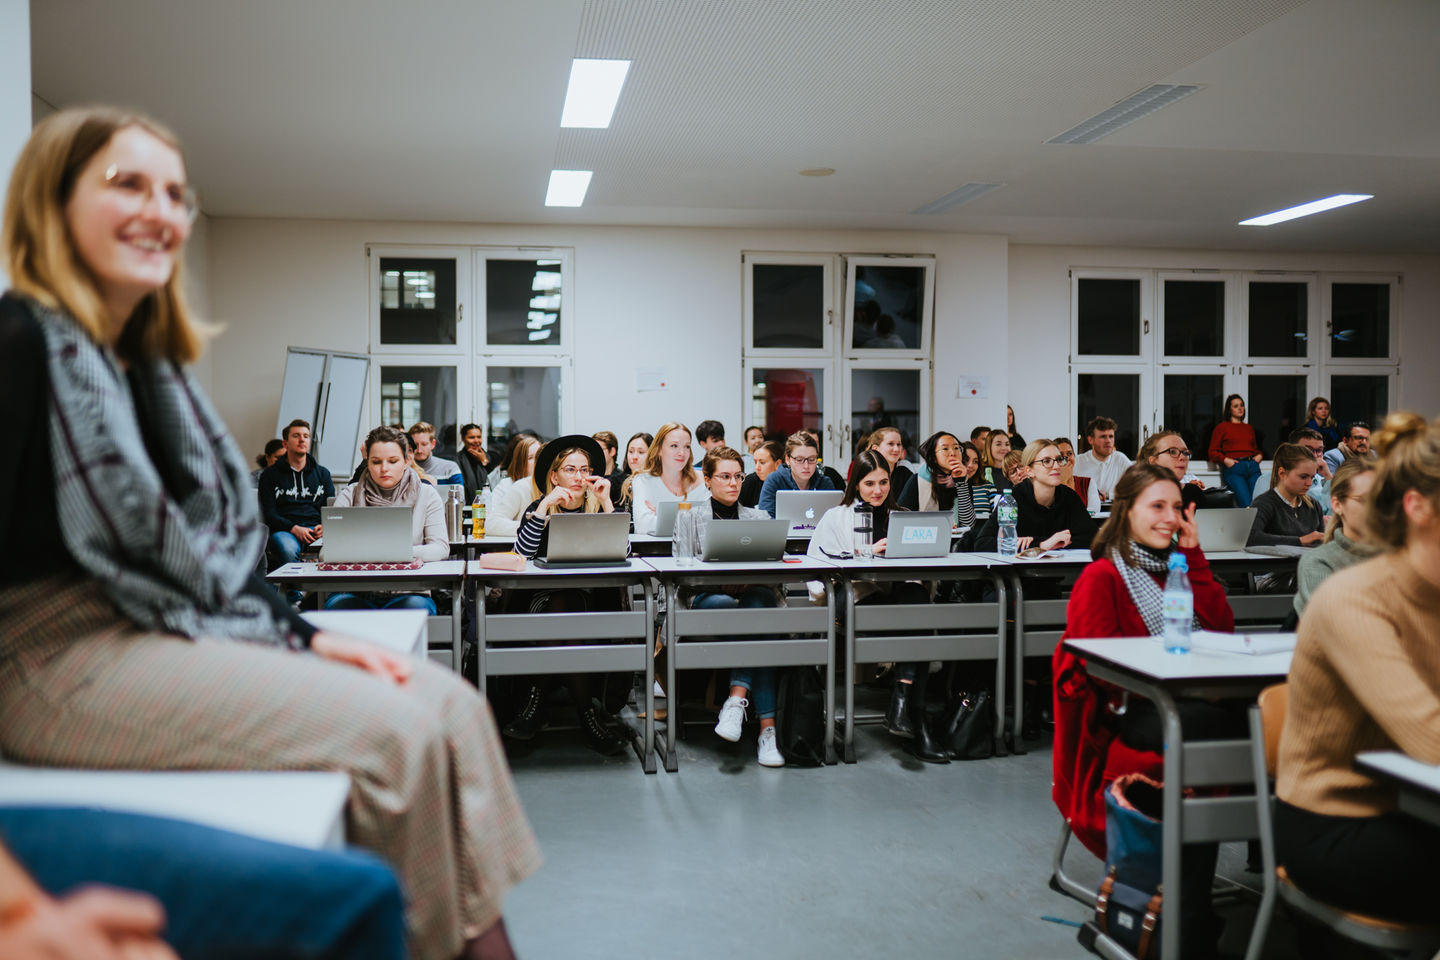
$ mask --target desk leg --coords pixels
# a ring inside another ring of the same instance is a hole
[[[645,600],[645,618],[642,641],[645,648],[645,679],[644,679],[646,710],[642,764],[645,773],[652,774],[657,772],[655,741],[655,707],[654,694],[655,676],[652,633],[656,609],[654,589],[648,578],[641,582]]]
[[[1182,733],[1178,709],[1169,692],[1157,686],[1142,692],[1155,703],[1163,722],[1164,734],[1164,787],[1162,797],[1162,880],[1164,888],[1166,921],[1162,926],[1161,956],[1179,958],[1181,951],[1179,918],[1183,916],[1181,898],[1181,860],[1183,845],[1183,756]]]
[[[667,711],[665,741],[665,769],[671,773],[678,771],[677,733],[680,720],[677,690],[677,663],[678,583],[672,580],[666,584],[666,610],[663,634],[666,642]],[[653,683],[650,688],[649,715],[653,719]]]
[[[834,685],[835,679],[835,631],[834,626],[836,581],[824,580],[827,600],[827,657],[825,673],[825,718],[824,757],[826,764],[834,764],[838,761],[834,743],[835,719],[834,715],[835,697]]]
[[[1009,574],[1014,593],[1015,625],[1014,635],[1013,684],[1013,719],[1011,727],[1012,751],[1015,755],[1024,755],[1026,751],[1022,732],[1023,726],[1023,681],[1025,638],[1024,596],[1023,577],[1019,571],[1011,570]]]
[[[452,593],[453,600],[452,605],[451,629],[452,651],[452,670],[459,676],[462,672],[463,638],[462,620],[466,595],[466,578],[462,575],[456,582],[455,588]],[[428,655],[428,630],[426,646]]]
[[[845,659],[844,685],[845,691],[845,720],[843,754],[845,763],[853,763],[857,762],[855,741],[854,704],[854,689],[856,674],[855,649],[855,600],[854,585],[846,581],[837,580],[837,584],[843,582],[846,596]]]
[[[994,705],[996,713],[995,728],[995,756],[1002,757],[1006,755],[1004,731],[1006,699],[1007,667],[1007,636],[1008,632],[1007,603],[1008,592],[1004,576],[993,572],[988,575],[995,587],[997,599],[997,652],[995,682],[996,693]]]

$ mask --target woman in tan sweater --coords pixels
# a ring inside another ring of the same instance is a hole
[[[1336,573],[1319,586],[1306,609],[1291,670],[1289,706],[1278,755],[1276,835],[1278,857],[1296,883],[1312,895],[1335,906],[1399,920],[1433,920],[1440,893],[1440,829],[1397,812],[1395,790],[1354,769],[1354,756],[1366,750],[1398,750],[1426,764],[1440,764],[1440,499],[1440,419],[1427,424],[1418,414],[1392,414],[1375,437],[1383,455],[1365,516],[1371,540],[1386,547],[1385,554]]]

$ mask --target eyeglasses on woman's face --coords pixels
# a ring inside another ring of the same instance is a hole
[[[1032,462],[1048,470],[1063,466],[1070,461],[1063,456],[1038,458]]]
[[[588,466],[576,466],[566,465],[558,468],[557,472],[561,475],[567,478],[572,478],[576,476],[589,475],[589,470]]]
[[[791,456],[789,459],[791,464],[801,466],[810,466],[818,463],[818,458],[813,456],[809,457]]]
[[[1190,459],[1192,455],[1191,451],[1183,447],[1171,447],[1157,452],[1157,456],[1169,456],[1178,459]]]

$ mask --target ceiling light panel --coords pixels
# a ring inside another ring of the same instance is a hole
[[[552,170],[549,181],[545,202],[546,206],[578,207],[582,205],[594,171],[584,170]]]
[[[1055,144],[1090,144],[1143,117],[1182,99],[1200,89],[1198,85],[1155,84],[1103,111],[1045,142]]]
[[[1241,221],[1238,225],[1253,226],[1266,226],[1322,212],[1343,206],[1372,199],[1374,195],[1354,194],[1340,194]]]
[[[562,128],[605,128],[609,126],[631,63],[627,60],[577,58],[573,60],[560,124]]]
[[[988,182],[970,182],[943,196],[912,211],[915,215],[937,215],[953,208],[967,203],[1004,185],[1000,183]]]

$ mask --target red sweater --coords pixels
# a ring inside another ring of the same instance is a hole
[[[1132,750],[1117,739],[1108,718],[1107,704],[1120,700],[1120,690],[1088,677],[1082,661],[1057,645],[1053,658],[1055,732],[1052,756],[1053,771],[1052,798],[1079,840],[1102,860],[1106,856],[1104,792],[1116,777],[1129,772],[1140,772],[1158,780],[1163,778],[1163,758],[1158,754]],[[1114,563],[1106,557],[1088,564],[1077,580],[1067,605],[1067,625],[1062,640],[1146,636],[1148,631]],[[1234,618],[1223,587],[1215,581],[1203,553],[1198,548],[1181,550],[1187,558],[1196,614],[1204,629],[1233,632]]]
[[[1224,459],[1228,458],[1238,461],[1252,458],[1261,453],[1253,427],[1249,424],[1227,421],[1217,425],[1212,434],[1208,456],[1210,463],[1223,464]]]

